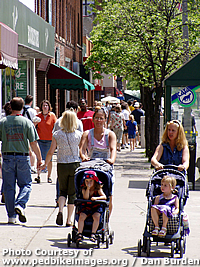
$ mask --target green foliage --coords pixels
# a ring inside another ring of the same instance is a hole
[[[182,37],[182,14],[177,7],[178,2],[171,0],[162,0],[158,1],[144,0],[103,0],[102,3],[95,2],[98,7],[96,10],[96,17],[94,23],[96,25],[91,33],[91,40],[93,44],[92,54],[86,61],[86,68],[93,70],[94,78],[100,78],[103,72],[107,74],[112,73],[116,75],[125,77],[125,79],[139,81],[140,84],[148,87],[161,88],[163,79],[183,64],[185,56],[185,41]],[[190,57],[196,54],[199,50],[199,37],[200,33],[197,29],[199,28],[199,10],[197,1],[188,0],[188,17],[189,39],[189,49],[188,53]]]

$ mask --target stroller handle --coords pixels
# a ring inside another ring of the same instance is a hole
[[[173,169],[178,171],[178,170],[178,166],[176,165],[171,164],[167,164],[166,166],[165,164],[163,168],[166,169]],[[185,174],[186,176],[186,170],[184,169],[183,171],[179,171],[180,172]]]

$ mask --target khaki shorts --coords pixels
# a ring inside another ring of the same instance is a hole
[[[80,165],[80,163],[78,162],[74,162],[72,163],[58,163],[57,166],[57,172],[59,184],[60,194],[60,196],[64,196],[66,199],[68,195],[68,204],[74,204],[74,200],[76,199],[75,187],[74,178],[75,171]]]

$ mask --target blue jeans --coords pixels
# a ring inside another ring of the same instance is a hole
[[[30,161],[29,156],[19,156],[7,155],[3,155],[2,173],[3,181],[3,190],[5,197],[5,203],[8,216],[10,218],[16,217],[15,208],[16,205],[20,205],[23,208],[25,208],[27,202],[28,202],[31,190],[31,182],[32,184],[31,172]],[[16,185],[16,181],[19,188],[19,192],[17,197],[15,201]]]

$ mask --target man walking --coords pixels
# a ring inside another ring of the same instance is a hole
[[[42,160],[40,150],[37,141],[39,138],[36,129],[32,122],[28,119],[21,116],[21,112],[23,107],[24,102],[21,97],[14,97],[10,102],[12,111],[11,115],[4,118],[0,121],[0,139],[2,142],[2,158],[3,156],[2,174],[4,190],[6,208],[8,216],[8,223],[12,224],[16,222],[16,215],[19,215],[19,220],[24,223],[26,220],[24,210],[29,199],[30,194],[31,190],[31,170],[29,156],[29,143],[37,158],[37,169],[42,164]],[[17,198],[15,199],[15,193],[16,181],[19,188],[19,192]]]
[[[89,130],[93,128],[94,128],[94,123],[93,125],[92,119],[94,112],[95,111],[88,110],[87,107],[87,101],[84,99],[80,99],[79,106],[80,104],[81,112],[80,110],[77,114],[78,119],[82,121],[83,127],[83,131]]]
[[[138,133],[136,137],[137,138],[138,138],[139,145],[140,145],[141,129],[140,125],[141,121],[141,116],[144,116],[144,111],[140,109],[140,105],[139,102],[135,102],[134,107],[135,108],[132,112],[131,115],[133,115],[135,120],[137,123],[138,129]],[[137,145],[137,140],[136,143]]]

